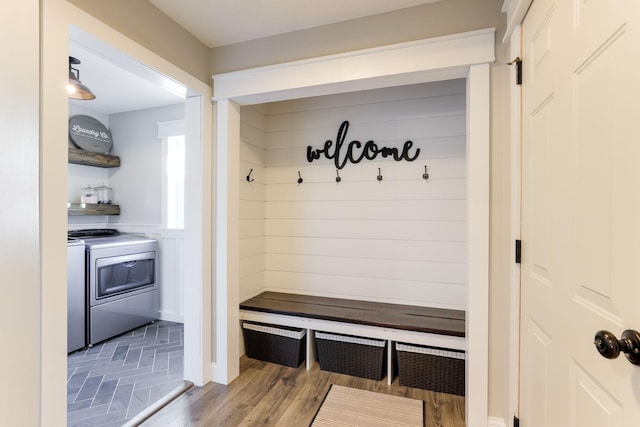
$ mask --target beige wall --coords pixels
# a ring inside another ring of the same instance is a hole
[[[211,73],[215,74],[260,66],[268,65],[374,47],[493,27],[497,28],[497,41],[502,38],[506,21],[501,11],[502,0],[447,0],[430,4],[319,27],[211,49],[210,62]]]
[[[506,119],[509,115],[508,86],[507,47],[501,43],[506,24],[506,17],[501,11],[502,0],[449,0],[398,11],[271,37],[211,49],[210,64],[212,74],[221,73],[367,48],[492,27],[496,27],[496,61],[492,67],[491,179],[490,256],[490,326],[489,415],[507,421],[514,415],[508,413],[509,395],[509,346],[509,273],[510,263],[509,212],[510,203],[509,184],[510,152]]]
[[[500,9],[503,0],[450,0],[390,13],[278,36],[217,48],[210,50],[145,0],[68,0],[113,28],[207,84],[211,85],[211,74],[319,56],[496,26],[496,61],[492,68],[491,193],[490,337],[489,396],[489,415],[507,420],[514,414],[508,414],[508,346],[504,343],[509,332],[509,289],[510,245],[508,228],[509,220],[509,142],[507,137],[508,99],[508,70],[504,55],[506,48],[500,41],[504,32],[505,18]],[[31,250],[37,249],[37,240],[32,240]],[[30,35],[28,30],[17,34]]]
[[[39,35],[39,5],[37,0],[17,2],[10,11],[0,15],[0,49],[16,65],[3,67],[0,73],[0,146],[2,150],[0,157],[0,194],[4,202],[0,212],[0,310],[0,341],[3,349],[0,353],[0,376],[2,383],[0,390],[0,411],[3,425],[38,425],[41,414],[39,389],[41,384],[41,365],[43,356],[41,350],[42,329],[41,324],[41,287],[39,257],[40,252],[39,183]]]

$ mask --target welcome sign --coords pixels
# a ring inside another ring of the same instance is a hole
[[[412,155],[413,142],[408,140],[403,144],[402,149],[378,146],[372,139],[364,143],[354,140],[345,145],[349,125],[349,121],[343,121],[339,128],[335,143],[331,140],[327,140],[322,148],[315,149],[311,146],[307,146],[307,161],[310,163],[315,160],[319,159],[323,156],[328,159],[333,159],[337,169],[342,169],[349,162],[356,164],[364,159],[373,160],[379,155],[384,158],[391,157],[396,161],[413,161],[417,159],[420,153],[420,148],[416,148]]]

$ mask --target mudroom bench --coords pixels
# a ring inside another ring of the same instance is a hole
[[[392,343],[405,343],[461,351],[465,351],[465,311],[343,299],[274,292],[264,292],[256,296],[240,303],[240,320],[275,325],[306,329],[306,368],[310,369],[317,360],[315,352],[314,335],[316,331],[354,336],[387,341],[386,373],[388,383],[391,384],[393,377]]]

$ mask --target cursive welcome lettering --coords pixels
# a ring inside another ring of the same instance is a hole
[[[341,169],[349,162],[356,164],[364,159],[373,160],[380,154],[383,158],[391,157],[396,161],[406,160],[407,161],[413,161],[419,156],[420,148],[416,148],[413,156],[409,153],[413,146],[413,142],[409,140],[404,143],[401,152],[398,148],[380,147],[374,142],[370,140],[363,144],[360,141],[354,140],[350,142],[345,146],[346,137],[349,126],[349,121],[343,121],[338,131],[335,143],[331,140],[327,140],[322,148],[315,149],[311,146],[307,146],[307,160],[309,163],[319,159],[323,156],[328,159],[333,159],[337,169]]]

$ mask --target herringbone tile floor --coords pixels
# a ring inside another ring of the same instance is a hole
[[[67,409],[67,427],[120,426],[183,382],[183,324],[165,321],[157,321],[84,350],[77,351],[68,356]]]

